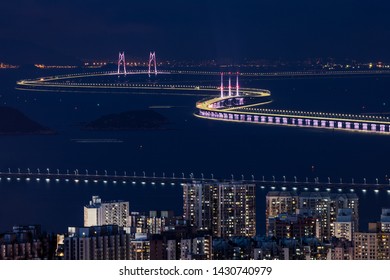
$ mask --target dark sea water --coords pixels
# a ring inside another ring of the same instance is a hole
[[[14,89],[16,80],[60,73],[65,71],[38,70],[31,68],[22,68],[17,70],[0,70],[0,103],[17,108],[34,120],[57,131],[57,135],[0,136],[0,171],[23,169],[78,170],[83,173],[86,169],[112,172],[163,173],[170,174],[193,173],[199,176],[202,172],[207,177],[230,178],[232,173],[237,178],[254,176],[259,179],[263,174],[266,178],[287,176],[291,181],[294,175],[301,179],[319,177],[321,181],[326,181],[328,176],[337,181],[341,176],[344,181],[361,181],[365,178],[372,183],[377,178],[383,183],[389,176],[390,136],[326,131],[315,129],[217,122],[195,118],[193,114],[195,102],[201,97],[181,96],[144,95],[128,93],[71,93],[19,91]],[[51,231],[66,231],[67,226],[81,226],[83,217],[83,205],[88,203],[92,195],[100,195],[103,200],[121,199],[130,201],[131,211],[140,211],[172,209],[181,215],[182,209],[182,195],[180,186],[104,184],[62,182],[58,183],[11,181],[1,180],[0,185],[0,232],[8,230],[15,224],[42,224],[44,229]],[[271,90],[274,102],[267,107],[330,112],[371,113],[386,113],[390,111],[390,77],[355,77],[243,79],[242,86],[263,88]],[[166,109],[155,109],[170,120],[169,129],[154,131],[101,132],[81,130],[82,125],[105,114],[116,113],[133,109],[146,109],[151,106],[171,106]],[[377,221],[382,207],[390,207],[390,196],[383,190],[376,194],[370,190],[365,194],[357,190],[360,200],[361,229],[365,229],[369,221]],[[265,194],[269,190],[259,188],[257,198],[258,233],[264,233]],[[76,139],[117,139],[112,143],[81,143]],[[215,82],[208,77],[203,83],[219,85],[219,77],[215,77]]]

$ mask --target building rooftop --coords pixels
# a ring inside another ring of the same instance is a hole
[[[104,201],[103,203],[101,199],[99,196],[92,196],[92,200],[89,203],[89,205],[86,205],[85,208],[97,208],[101,206],[102,204],[106,204],[121,203],[126,202],[122,200]]]
[[[390,209],[386,208],[383,208],[382,211],[381,216],[381,220],[379,220],[383,223],[390,223]]]
[[[330,193],[326,192],[303,192],[298,196],[302,199],[306,198],[313,199],[329,199],[330,201]]]
[[[344,199],[358,199],[358,197],[356,193],[332,193],[330,194],[332,199],[334,200],[339,199],[337,200]]]
[[[338,212],[336,219],[336,222],[352,222],[353,219],[352,218],[353,213],[352,209],[348,208],[344,209],[339,209]]]
[[[269,196],[278,196],[283,197],[298,196],[298,194],[296,192],[292,191],[269,191],[266,196],[268,197]]]

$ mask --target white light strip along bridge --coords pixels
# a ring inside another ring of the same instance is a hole
[[[364,192],[368,190],[372,190],[376,192],[383,190],[390,194],[390,177],[383,180],[376,178],[373,180],[368,180],[364,178],[357,180],[353,178],[345,179],[342,178],[332,179],[328,176],[325,181],[321,181],[319,177],[309,178],[310,177],[299,178],[296,176],[289,178],[285,176],[278,177],[274,176],[262,176],[259,179],[252,175],[247,178],[243,175],[236,177],[232,174],[228,179],[215,178],[213,174],[206,176],[202,173],[196,177],[193,173],[158,173],[154,172],[148,174],[144,171],[139,173],[133,172],[113,172],[109,173],[107,170],[90,172],[86,169],[82,174],[78,169],[72,170],[68,170],[64,173],[58,169],[54,172],[50,172],[50,169],[41,169],[46,172],[42,172],[39,168],[34,172],[30,169],[24,170],[18,168],[16,172],[9,168],[8,171],[0,172],[0,183],[10,183],[13,181],[20,183],[37,181],[35,182],[58,183],[62,182],[87,183],[137,184],[168,185],[180,185],[186,183],[191,183],[195,181],[208,183],[225,182],[233,182],[252,183],[262,188],[268,187],[272,189],[280,188],[282,190],[312,190],[316,191],[323,190],[331,191],[332,190],[353,192],[358,189]]]

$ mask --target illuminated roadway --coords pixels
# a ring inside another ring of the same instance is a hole
[[[215,179],[213,174],[208,179],[202,172],[201,176],[196,177],[193,173],[187,174],[183,173],[175,174],[162,173],[158,174],[157,173],[147,174],[143,171],[141,174],[121,172],[108,173],[107,171],[101,172],[95,171],[90,173],[86,169],[83,174],[77,170],[68,170],[64,173],[57,169],[55,173],[47,169],[42,172],[39,171],[33,172],[29,169],[22,171],[19,168],[17,172],[8,169],[8,172],[0,172],[0,183],[9,183],[13,181],[20,182],[38,182],[53,183],[68,182],[90,184],[104,183],[105,184],[125,184],[134,185],[139,184],[144,185],[148,184],[165,186],[172,186],[195,182],[215,183],[222,182],[235,182],[252,183],[263,189],[268,187],[272,190],[293,191],[299,190],[308,191],[336,191],[340,192],[345,191],[353,192],[357,190],[364,192],[370,190],[376,192],[385,191],[390,195],[390,178],[385,182],[381,181],[377,178],[372,182],[368,182],[365,177],[360,181],[356,181],[352,178],[349,182],[344,181],[340,178],[333,182],[329,176],[325,182],[321,181],[318,177],[312,178],[307,177],[301,181],[295,176],[290,180],[284,176],[280,178],[273,176],[270,179],[263,176],[259,179],[255,178],[253,174],[249,179],[245,180],[244,175],[241,175],[240,180],[235,179],[232,174],[230,179]]]
[[[144,82],[126,83],[116,83],[76,82],[71,80],[107,76],[115,76],[148,75],[148,71],[136,71],[128,72],[125,74],[116,72],[108,71],[106,72],[97,72],[61,75],[52,76],[18,81],[16,89],[20,90],[35,91],[33,90],[44,91],[48,91],[55,90],[62,91],[67,89],[71,91],[76,91],[86,89],[105,89],[124,90],[128,89],[137,90],[140,94],[142,90],[150,90],[152,94],[157,91],[172,95],[181,92],[180,95],[210,96],[210,92],[214,92],[218,91],[218,87],[213,86],[191,85],[187,85],[171,83],[163,84],[156,84]],[[179,71],[159,71],[158,74],[169,75],[167,74],[180,75],[194,75],[199,72]],[[203,72],[211,75],[212,72]],[[213,72],[214,75],[218,74]]]
[[[269,91],[261,89],[250,89],[240,88],[237,95],[235,87],[231,87],[230,94],[225,91],[218,97],[209,97],[195,104],[198,111],[194,114],[198,117],[213,120],[233,122],[304,127],[372,133],[390,134],[390,117],[350,114],[343,114],[319,112],[258,108],[263,105],[271,102]],[[147,92],[154,93],[186,95],[209,96],[214,93],[218,93],[222,88],[216,86],[186,85],[173,83],[161,84],[155,84],[146,82],[120,83],[82,82],[73,80],[95,77],[126,75],[147,75],[149,71],[132,71],[125,74],[111,71],[50,76],[16,82],[18,90],[29,90],[48,91],[68,89],[72,91],[87,89],[107,89],[124,90],[133,89],[143,94]],[[240,73],[239,76],[274,76],[337,75],[356,75],[379,74],[390,74],[388,70],[372,70],[368,71],[353,71],[309,72],[253,73]],[[217,75],[221,73],[206,71],[159,71],[158,74],[169,75]]]
[[[86,83],[74,82],[70,82],[70,80],[74,79],[98,77],[111,76],[143,74],[147,75],[149,71],[140,70],[136,70],[125,73],[119,73],[115,71],[93,72],[51,76],[34,79],[28,79],[17,81],[17,89],[26,90],[36,87],[43,88],[43,87],[58,88],[97,88],[116,89],[121,88],[144,89],[160,89],[167,90],[172,89],[189,90],[200,89],[208,91],[212,91],[217,90],[217,87],[207,87],[196,85],[178,85],[174,84],[168,85],[156,85],[144,83],[94,83],[90,82]],[[252,72],[240,73],[239,76],[246,77],[280,77],[313,76],[334,76],[357,75],[385,75],[390,74],[390,70],[358,70],[354,71],[307,71],[273,72]],[[207,71],[189,71],[171,70],[169,71],[158,71],[157,74],[190,75],[209,75],[218,76],[221,72]],[[224,72],[225,76],[229,74],[229,72]]]
[[[206,119],[231,122],[288,126],[318,128],[322,129],[341,130],[354,132],[377,133],[390,135],[390,117],[351,114],[333,113],[271,109],[257,108],[270,102],[266,97],[270,96],[270,92],[265,90],[240,90],[240,95],[233,96],[213,97],[197,102],[196,106],[197,110],[195,116]]]
[[[200,96],[209,96],[196,104],[197,111],[195,115],[201,118],[222,121],[258,124],[281,125],[299,127],[305,127],[373,133],[390,134],[390,121],[389,117],[351,114],[343,114],[319,112],[259,108],[259,106],[267,104],[271,102],[270,98],[271,94],[268,90],[240,88],[238,92],[236,87],[223,90],[219,87],[195,85],[168,84],[128,83],[85,83],[70,81],[74,79],[96,77],[124,75],[124,73],[112,72],[94,72],[78,74],[60,75],[17,81],[17,89],[24,90],[36,90],[70,88],[75,90],[84,88],[131,89],[142,89],[191,91]],[[110,175],[106,171],[102,174],[95,173],[90,175],[87,170],[84,174],[79,173],[77,169],[71,172],[62,173],[57,169],[57,173],[50,173],[49,168],[46,173],[35,172],[12,172],[9,168],[8,172],[0,172],[0,182],[14,180],[19,181],[23,180],[28,181],[32,180],[50,182],[70,181],[87,183],[110,182],[114,184],[135,184],[139,182],[143,185],[147,182],[152,184],[171,185],[187,183],[194,181],[217,182],[213,175],[208,179],[203,176],[197,178],[191,173],[188,177],[181,173],[182,176],[166,176],[165,173],[157,177],[155,173],[151,176],[146,176],[145,171],[141,177],[134,172],[132,177],[125,172],[121,175],[115,173]],[[328,176],[327,182],[321,182],[317,176],[310,181],[308,177],[300,182],[295,176],[293,181],[288,181],[284,175],[282,180],[277,180],[274,175],[271,180],[266,180],[263,175],[262,180],[255,179],[252,174],[251,180],[244,180],[243,174],[240,180],[246,183],[254,183],[262,188],[267,187],[274,189],[278,187],[283,190],[303,188],[305,190],[312,188],[316,191],[323,189],[330,191],[332,187],[340,191],[347,189],[353,193],[355,187],[364,191],[371,189],[378,193],[380,189],[386,189],[390,195],[390,179],[384,183],[376,179],[374,183],[369,183],[364,177],[363,182],[355,182],[353,178],[350,183],[344,182],[340,178],[339,182],[332,182]],[[389,71],[369,71],[295,72],[269,73],[240,73],[239,76],[295,76],[324,75],[350,75],[389,74]],[[220,75],[216,72],[192,71],[159,71],[158,74],[188,75]],[[147,75],[149,71],[131,71],[125,75],[136,75],[140,74]],[[221,91],[221,95],[210,97],[210,92],[217,93]]]

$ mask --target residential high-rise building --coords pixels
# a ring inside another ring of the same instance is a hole
[[[321,240],[330,240],[331,237],[336,235],[335,230],[335,224],[340,209],[350,209],[350,217],[351,221],[350,230],[358,230],[358,198],[356,194],[336,194],[325,192],[304,192],[298,195],[294,192],[284,192],[270,191],[266,197],[266,234],[270,236],[274,234],[270,228],[270,221],[275,222],[276,221],[278,226],[282,225],[279,214],[283,214],[289,216],[298,215],[302,215],[315,218],[316,230],[315,236]],[[343,223],[343,229],[345,230],[347,225]],[[272,219],[274,218],[278,219],[279,216],[279,221],[274,220]],[[352,240],[352,232],[350,235],[350,240]],[[342,226],[340,222],[337,226]]]
[[[181,216],[174,216],[174,211],[149,211],[149,216],[144,213],[135,212],[131,212],[129,218],[129,225],[131,233],[139,233],[156,234],[160,234],[164,231],[174,228],[176,224],[183,220]]]
[[[382,211],[380,221],[381,232],[386,233],[390,233],[390,209],[386,208],[383,208]]]
[[[282,213],[287,214],[295,214],[296,210],[298,207],[298,197],[297,193],[293,192],[285,191],[269,191],[266,196],[266,213],[268,217],[275,217]]]
[[[377,246],[378,248],[377,239],[377,233],[368,233],[358,232],[354,234],[354,249],[355,247],[354,259],[361,260],[376,260],[378,256],[377,253]]]
[[[330,248],[330,259],[333,260],[353,260],[354,256],[354,253],[353,242],[345,239],[345,238],[338,239],[336,238],[337,239],[332,239],[332,248]]]
[[[353,217],[353,209],[349,208],[345,209],[340,209],[338,210],[338,214],[335,222],[334,223],[334,236],[337,238],[343,238],[347,240],[352,241],[353,237],[353,233],[355,232],[355,225]]]
[[[380,223],[369,223],[369,232],[354,232],[354,248],[355,252],[354,255],[354,259],[361,260],[390,260],[390,233],[381,232]]]
[[[196,231],[195,228],[185,225],[178,226],[174,229],[162,232],[161,234],[155,234],[150,236],[150,260],[192,260],[194,259],[199,260],[208,260],[212,259],[212,237],[208,232],[202,231]]]
[[[269,224],[270,218],[275,218],[282,214],[292,215],[296,214],[296,211],[298,207],[298,195],[294,192],[282,191],[284,192],[274,191],[269,191],[266,196],[266,235],[272,234],[270,233]]]
[[[128,226],[130,227],[130,231],[133,233],[147,233],[148,224],[147,221],[148,217],[145,213],[135,212],[130,212],[129,219],[128,218],[129,223]]]
[[[130,251],[130,260],[149,260],[150,258],[150,241],[146,238],[136,238],[135,240],[131,240],[129,243]]]
[[[351,209],[352,211],[351,216],[353,229],[356,231],[359,229],[359,213],[358,209],[359,205],[359,199],[356,193],[331,193],[330,196],[331,201],[330,202],[330,236],[336,236],[335,229],[335,223],[340,209]]]
[[[187,184],[183,185],[183,218],[189,221],[191,226],[195,226],[200,230],[207,230],[211,231],[213,227],[217,225],[217,221],[214,221],[218,207],[216,206],[219,202],[218,197],[218,186],[216,185],[208,184],[200,182],[194,182]]]
[[[213,236],[219,237],[242,236],[253,236],[256,234],[255,193],[255,184],[247,184],[240,182],[221,182],[217,183],[195,182],[183,185],[183,218],[189,221],[191,226],[195,226],[198,230],[207,230],[211,232]]]
[[[299,209],[301,210],[310,211],[316,217],[318,226],[317,227],[317,233],[316,237],[320,239],[330,240],[331,236],[336,236],[335,225],[337,218],[342,219],[339,215],[339,209],[352,209],[349,213],[351,221],[350,230],[358,230],[358,198],[356,194],[338,194],[323,192],[305,192],[299,195]],[[350,239],[353,236],[352,233]]]
[[[316,217],[317,225],[318,223],[316,237],[320,239],[325,239],[329,240],[331,235],[330,226],[330,221],[331,211],[330,207],[331,201],[330,194],[325,192],[305,192],[299,195],[299,209],[301,210],[309,211]]]
[[[27,226],[14,226],[11,232],[8,232],[0,234],[0,260],[27,260],[52,259],[54,258],[55,240],[50,234],[41,234],[41,225],[29,225]]]
[[[273,218],[269,218],[267,222],[269,225],[268,232],[268,236],[281,239],[284,238],[293,238],[314,237],[316,233],[316,221],[313,216],[297,215],[279,214],[278,216]]]
[[[102,202],[100,196],[93,196],[91,201],[90,201],[89,205],[84,206],[84,227],[98,226],[109,225],[116,225],[124,227],[128,226],[129,206],[129,202],[121,201],[114,201]]]
[[[130,234],[126,234],[121,227],[114,225],[104,225],[106,226],[101,226],[78,228],[70,227],[69,230],[68,235],[64,240],[64,259],[69,260],[121,260],[130,259],[130,246],[129,246],[131,238]]]

